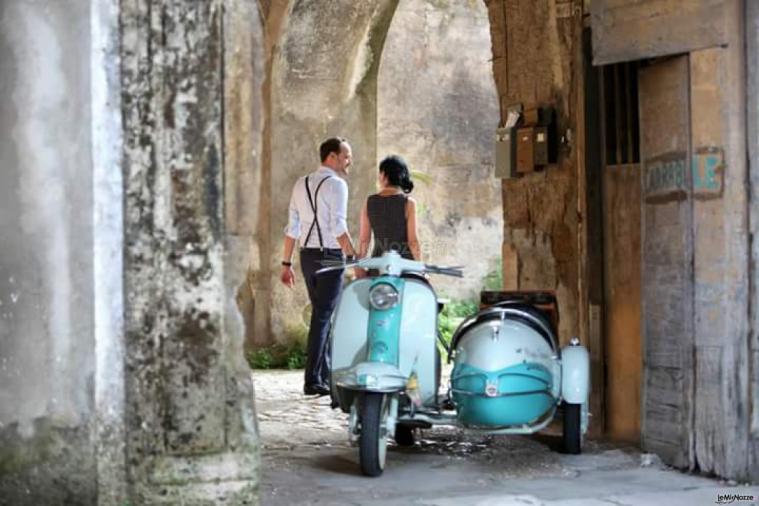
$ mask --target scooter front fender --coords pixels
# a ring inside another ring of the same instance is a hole
[[[362,362],[352,367],[337,371],[333,371],[333,375],[337,387],[352,390],[389,393],[390,392],[397,392],[405,389],[408,378],[402,374],[400,370],[394,365],[380,362]]]

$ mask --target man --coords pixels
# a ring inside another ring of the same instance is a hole
[[[343,252],[350,261],[356,256],[347,227],[348,186],[345,180],[352,161],[351,147],[345,139],[336,137],[325,140],[320,147],[321,166],[318,170],[297,180],[293,188],[289,208],[289,222],[285,230],[284,251],[280,280],[288,287],[294,287],[295,276],[292,266],[292,257],[296,241],[300,247],[300,263],[312,308],[312,312],[308,337],[304,392],[307,395],[329,395],[329,357],[327,348],[329,322],[342,287],[343,269],[315,276],[315,272],[321,268],[324,261],[343,261]]]

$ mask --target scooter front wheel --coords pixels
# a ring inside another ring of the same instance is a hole
[[[361,405],[360,416],[361,426],[359,440],[359,454],[362,473],[367,476],[375,477],[381,475],[385,466],[387,443],[387,435],[386,424],[388,413],[388,403],[384,394],[378,393],[366,393],[363,397]]]

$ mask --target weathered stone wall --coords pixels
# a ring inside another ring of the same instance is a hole
[[[64,2],[0,2],[0,205],[0,505],[93,504],[96,496],[96,462],[91,430],[94,424],[94,384],[95,358],[93,274],[93,195],[90,124],[90,20],[88,0]]]
[[[267,73],[267,40],[264,22],[258,3],[252,0],[226,0],[224,19],[224,151],[225,249],[225,284],[227,292],[227,331],[245,336],[245,343],[251,343],[268,335],[268,307],[255,301],[265,297],[256,291],[256,273],[260,272],[260,224],[269,218],[269,210],[262,205],[266,200],[263,177],[265,97],[264,84]],[[269,32],[269,39],[275,37]]]
[[[586,335],[579,303],[581,223],[578,219],[578,186],[582,167],[578,166],[578,146],[574,140],[578,130],[577,73],[580,63],[581,3],[570,0],[552,0],[537,2],[530,0],[486,0],[491,26],[493,65],[503,122],[508,106],[521,103],[525,108],[548,106],[556,109],[557,129],[560,142],[557,163],[539,172],[531,173],[519,178],[503,180],[504,243],[503,250],[504,281],[507,289],[535,290],[557,290],[561,315],[560,336],[563,343],[575,335]]]
[[[222,2],[132,1],[121,2],[125,170],[125,262],[127,385],[127,450],[131,499],[138,504],[215,504],[222,500],[232,504],[253,504],[256,500],[258,457],[251,378],[242,358],[242,336],[225,331],[226,290],[224,276],[225,223],[222,181],[223,161],[223,38]]]
[[[267,23],[276,23],[278,27],[270,32],[281,37],[266,44],[276,44],[276,50],[270,54],[272,60],[267,89],[270,101],[262,171],[262,206],[269,214],[259,213],[259,270],[254,272],[256,304],[270,311],[270,335],[255,337],[285,342],[303,334],[305,309],[308,303],[305,287],[299,274],[296,289],[290,290],[279,282],[283,235],[291,189],[297,178],[319,167],[318,145],[328,136],[339,135],[347,137],[353,147],[354,161],[350,177],[349,228],[357,239],[359,210],[364,197],[374,185],[376,152],[376,76],[385,37],[397,0],[373,0],[359,3],[347,0],[320,2],[301,0],[292,2],[284,13],[276,1],[269,7]]]
[[[464,280],[438,276],[435,280],[436,291],[458,298],[477,297],[484,277],[500,268],[503,216],[501,208],[500,181],[494,177],[493,142],[495,128],[499,120],[498,99],[492,72],[489,23],[485,4],[479,1],[461,2],[401,0],[395,14],[384,47],[378,78],[377,149],[378,161],[389,154],[400,154],[421,177],[417,177],[412,195],[418,202],[418,225],[424,260],[431,263],[466,266]],[[376,178],[378,164],[372,167]]]
[[[318,168],[318,144],[329,135],[345,135],[353,145],[354,161],[350,176],[349,228],[357,240],[359,211],[367,195],[375,190],[379,143],[406,156],[425,173],[428,167],[436,171],[429,188],[418,180],[419,195],[430,201],[421,206],[426,220],[421,231],[428,236],[429,258],[441,262],[461,263],[464,253],[449,255],[456,248],[434,241],[442,235],[448,238],[477,236],[479,245],[477,252],[482,258],[468,274],[469,284],[451,284],[447,289],[458,295],[471,295],[479,286],[484,275],[498,268],[500,226],[498,183],[492,179],[492,133],[497,121],[496,102],[488,60],[487,20],[481,7],[468,3],[463,5],[434,2],[405,2],[408,9],[387,48],[385,40],[399,1],[383,0],[368,2],[331,2],[323,5],[305,1],[262,3],[265,31],[266,76],[262,94],[264,111],[259,170],[251,177],[260,183],[253,227],[250,269],[244,289],[247,343],[259,345],[302,338],[305,332],[308,301],[303,283],[298,283],[293,291],[282,286],[278,279],[283,233],[292,183],[300,176]],[[419,116],[418,112],[427,115],[418,122],[423,131],[404,150],[398,145],[403,123]],[[413,101],[404,90],[435,98],[415,113],[404,114],[394,98],[404,96],[408,104]],[[418,48],[416,59],[427,60],[431,75],[409,68],[402,51],[410,44]],[[379,67],[389,46],[389,65],[405,76],[392,87],[394,70],[388,70],[378,91]],[[431,16],[423,31],[403,29],[424,11]],[[436,90],[430,94],[415,80],[421,77]],[[466,197],[457,194],[462,183],[467,185]],[[252,195],[237,190],[238,202]],[[429,158],[427,152],[434,143],[436,154]],[[237,213],[237,222],[253,213]],[[440,80],[449,84],[449,88],[439,89]],[[475,50],[482,58],[471,56]]]

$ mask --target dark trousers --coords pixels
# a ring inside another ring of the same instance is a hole
[[[341,291],[344,268],[316,276],[315,272],[323,267],[322,261],[343,261],[341,249],[300,249],[300,262],[312,309],[307,346],[307,356],[305,368],[305,385],[329,385],[329,373],[330,353],[328,339],[331,317]]]

